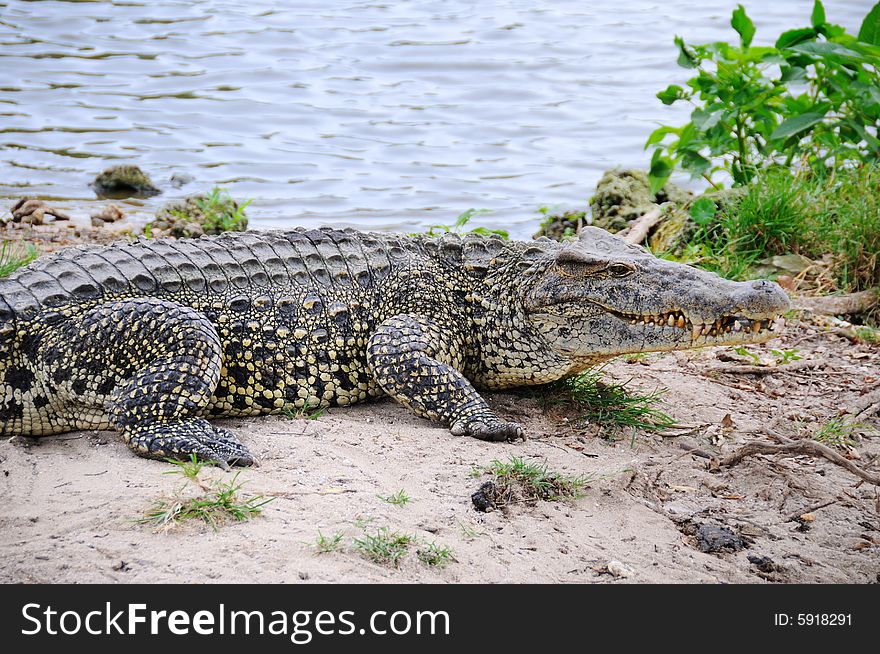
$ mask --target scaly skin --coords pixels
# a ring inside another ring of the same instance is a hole
[[[545,384],[619,354],[762,341],[772,336],[771,321],[788,308],[787,296],[771,282],[734,283],[697,269],[661,260],[598,229],[587,227],[578,242],[564,245],[551,241],[507,242],[497,238],[446,236],[434,239],[322,229],[240,233],[183,241],[147,240],[109,246],[72,248],[37,261],[0,282],[0,434],[37,436],[79,429],[117,429],[135,453],[154,458],[197,456],[227,464],[249,465],[254,458],[234,436],[211,425],[206,418],[277,413],[286,409],[343,406],[387,393],[419,415],[448,425],[453,433],[495,441],[521,437],[521,426],[498,419],[475,389]]]

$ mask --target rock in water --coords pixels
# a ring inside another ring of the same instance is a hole
[[[110,167],[100,173],[90,185],[99,197],[123,198],[128,197],[150,197],[162,193],[138,166],[124,164]]]

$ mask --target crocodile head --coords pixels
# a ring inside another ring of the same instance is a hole
[[[789,298],[777,284],[767,281],[734,282],[693,267],[659,259],[640,246],[631,245],[599,228],[587,227],[582,230],[580,239],[558,250],[527,290],[524,303],[530,321],[556,353],[573,360],[599,360],[622,354],[763,342],[775,336],[785,324],[780,315],[789,309]]]

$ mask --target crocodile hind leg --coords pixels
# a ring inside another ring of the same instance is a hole
[[[173,302],[151,298],[139,298],[107,303],[90,310],[70,327],[74,332],[55,354],[72,373],[64,383],[64,394],[71,404],[97,405],[103,408],[111,424],[121,431],[124,440],[133,451],[144,457],[185,459],[193,455],[225,465],[249,465],[254,461],[247,449],[229,432],[214,426],[198,415],[207,407],[219,380],[222,363],[222,349],[216,330],[207,318],[196,310]]]
[[[421,416],[448,424],[454,435],[468,435],[484,440],[501,441],[524,437],[524,432],[518,424],[500,420],[460,371],[464,356],[462,349],[464,340],[454,336],[454,331],[424,317],[401,313],[381,323],[369,341],[367,348],[367,360],[380,387],[388,394]]]

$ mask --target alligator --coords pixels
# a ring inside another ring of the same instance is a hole
[[[212,424],[210,418],[267,414],[352,404],[388,394],[418,415],[447,425],[453,434],[500,442],[525,437],[520,425],[497,416],[478,391],[547,384],[621,354],[762,342],[777,334],[790,301],[779,286],[769,281],[733,282],[703,270],[662,259],[599,228],[585,227],[577,240],[565,244],[545,239],[525,243],[478,235],[430,237],[369,233],[328,228],[233,233],[185,240],[146,239],[103,246],[74,246],[37,260],[0,281],[0,435],[41,436],[75,430],[116,429],[133,452],[152,459],[201,457],[225,465],[250,465],[255,458],[233,433]]]

